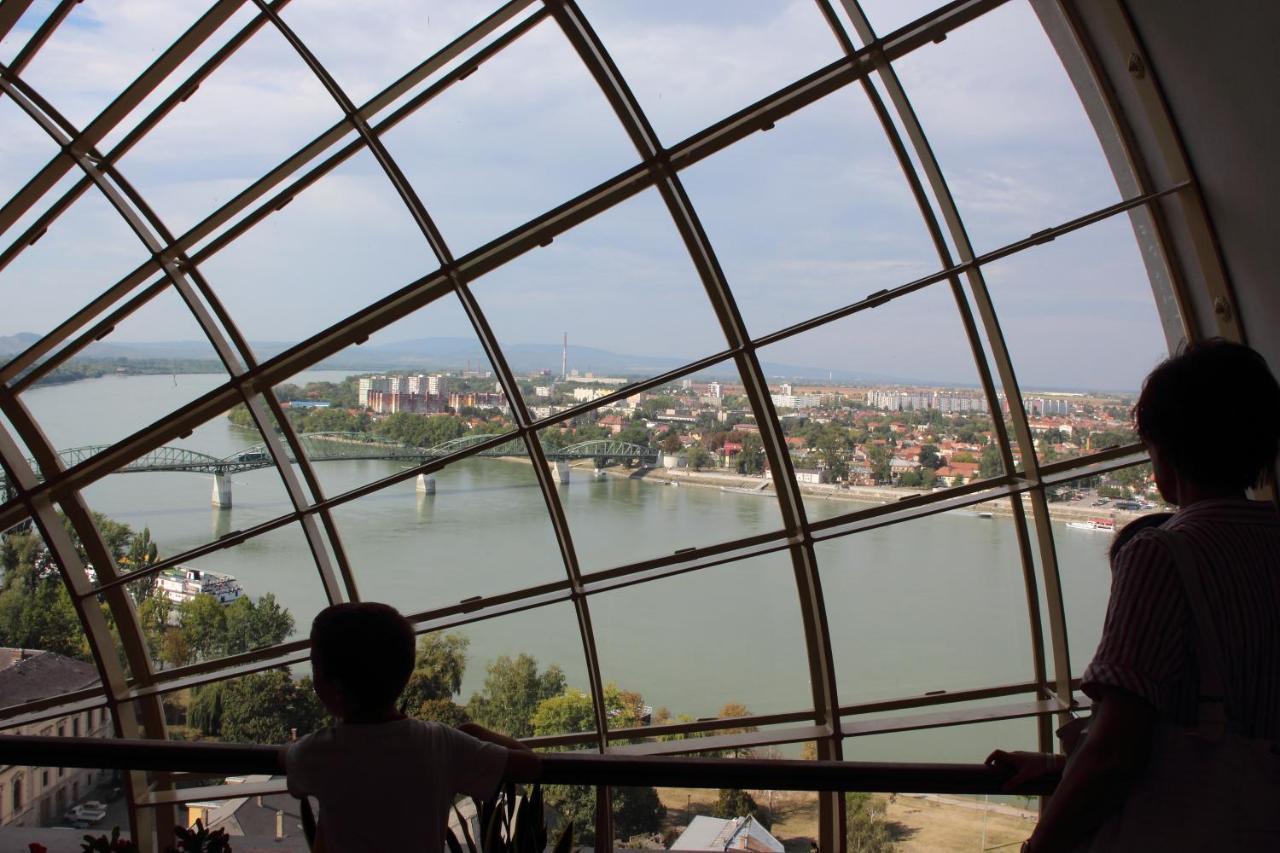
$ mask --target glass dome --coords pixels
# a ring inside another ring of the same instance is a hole
[[[787,757],[979,761],[993,746],[1043,747],[1097,641],[1109,583],[1104,533],[1154,502],[1127,411],[1142,377],[1184,334],[1149,206],[1168,190],[1144,184],[1077,47],[1046,4],[862,2],[435,4],[428,14],[416,3],[46,3],[0,20],[0,282],[10,309],[0,326],[4,647],[44,650],[93,664],[98,682],[0,704],[9,731],[105,707],[119,736],[280,740],[276,730],[196,721],[202,694],[285,668],[284,696],[305,692],[308,623],[330,602],[390,601],[423,633],[423,649],[459,662],[454,678],[411,713],[469,715],[547,747],[672,752],[672,738],[720,736],[682,751],[773,749]],[[586,709],[570,723],[552,721],[555,703]],[[494,710],[517,693],[523,712]]]

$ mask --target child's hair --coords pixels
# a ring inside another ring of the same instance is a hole
[[[412,673],[415,660],[415,637],[411,624],[393,607],[382,603],[360,602],[334,605],[322,610],[314,619],[310,633],[313,667],[339,689],[352,711],[375,712],[393,706]]]
[[[1262,356],[1248,347],[1217,338],[1189,345],[1182,353],[1164,361],[1148,375],[1132,412],[1136,433],[1160,458],[1196,484],[1244,490],[1267,478],[1280,444],[1280,388]]]
[[[1138,533],[1146,529],[1159,526],[1172,517],[1172,513],[1162,512],[1141,516],[1129,522],[1115,534],[1109,549],[1109,560],[1113,563],[1125,545]]]

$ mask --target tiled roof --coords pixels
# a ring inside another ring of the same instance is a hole
[[[99,682],[97,670],[92,664],[43,650],[0,648],[0,703],[7,705],[18,704],[96,686]]]

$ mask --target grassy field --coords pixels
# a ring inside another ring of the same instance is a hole
[[[960,798],[899,796],[878,799],[895,838],[894,850],[904,853],[935,851],[1012,851],[1029,835],[1034,825],[1034,813],[995,804],[988,806],[981,801]],[[808,853],[811,843],[817,839],[818,808],[816,795],[802,792],[774,792],[772,796],[773,833],[789,853]],[[711,814],[719,791],[687,788],[659,788],[660,799],[668,810],[664,835],[674,838],[686,825],[691,815]],[[760,806],[768,808],[771,794],[765,791],[748,791]]]

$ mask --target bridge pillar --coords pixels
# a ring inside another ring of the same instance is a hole
[[[220,508],[230,508],[232,505],[232,484],[229,475],[223,474],[215,474],[212,491],[212,506]]]
[[[416,481],[416,492],[419,494],[435,494],[437,487],[436,478],[434,474],[428,474],[422,473],[417,476]]]
[[[571,465],[569,461],[565,460],[555,460],[548,464],[560,484],[564,485],[570,483],[570,475]]]

